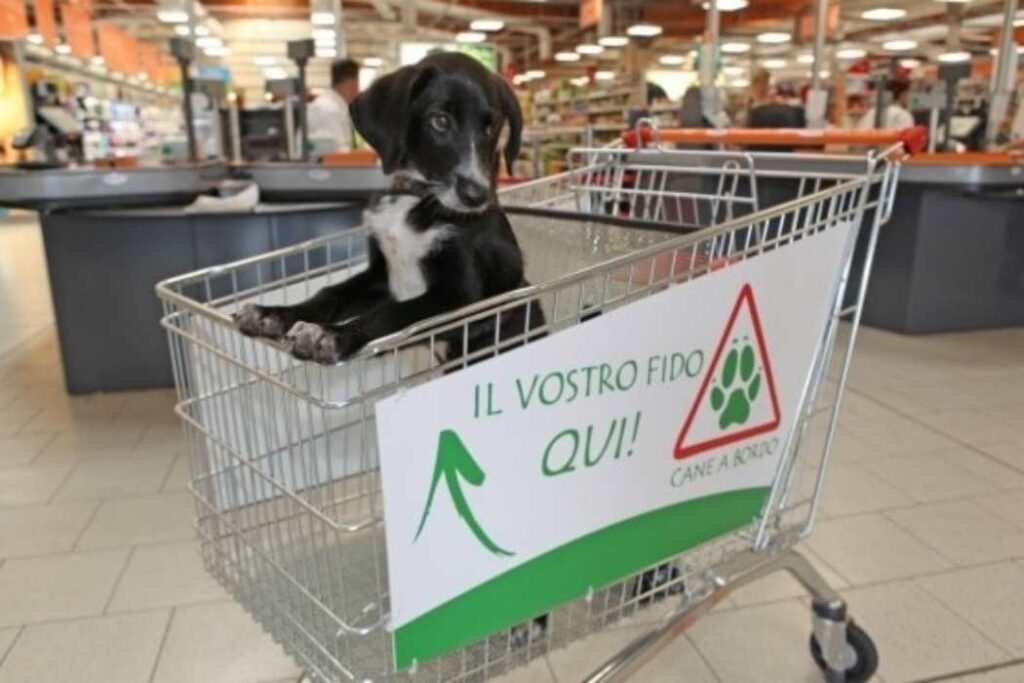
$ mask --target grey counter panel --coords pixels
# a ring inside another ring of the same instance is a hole
[[[70,211],[42,215],[42,227],[67,388],[71,394],[170,386],[173,382],[165,333],[159,324],[162,310],[153,290],[155,283],[164,278],[253,255],[360,224],[362,206],[354,203],[314,207],[306,206],[242,215],[189,215],[179,211]]]

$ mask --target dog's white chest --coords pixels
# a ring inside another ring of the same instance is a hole
[[[407,221],[407,214],[419,200],[413,196],[385,196],[376,207],[367,210],[365,220],[375,236],[387,263],[389,288],[396,300],[403,301],[423,295],[428,290],[422,264],[423,259],[433,251],[447,235],[449,231],[447,226],[432,227],[422,232],[414,230]]]

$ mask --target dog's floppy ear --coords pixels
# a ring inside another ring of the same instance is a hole
[[[433,68],[413,65],[404,67],[375,81],[370,88],[356,97],[349,106],[350,117],[355,128],[380,156],[384,173],[391,173],[398,168],[404,157],[410,117],[409,107],[412,100],[433,73]]]
[[[522,114],[518,99],[514,91],[506,79],[499,75],[494,75],[503,114],[509,125],[509,136],[503,152],[507,171],[511,175],[514,162],[517,158],[520,152],[522,132]]]

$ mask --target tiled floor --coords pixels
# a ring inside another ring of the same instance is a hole
[[[0,527],[0,683],[69,682],[252,683],[293,680],[299,669],[202,570],[190,521],[191,507],[183,488],[187,472],[167,390],[69,399],[63,391],[37,228],[34,221],[21,217],[0,223]],[[852,616],[876,639],[882,662],[878,679],[886,682],[940,680],[982,683],[1024,682],[1024,404],[1024,330],[906,338],[865,329],[858,351],[820,522],[805,551],[849,601]],[[783,683],[821,680],[807,653],[810,610],[794,581],[777,575],[737,592],[640,673],[638,681]],[[620,626],[535,662],[510,678],[520,681],[574,681],[643,630],[643,625]]]

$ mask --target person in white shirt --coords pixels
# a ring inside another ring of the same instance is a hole
[[[913,127],[915,123],[912,115],[908,109],[910,97],[910,87],[908,83],[901,81],[894,81],[888,86],[892,97],[892,103],[886,108],[882,120],[881,128],[892,129],[900,129]],[[863,130],[875,129],[876,108],[872,107],[863,115],[857,123],[856,128]]]
[[[347,152],[354,148],[354,134],[349,112],[349,105],[359,93],[359,65],[353,59],[336,60],[331,66],[331,88],[321,93],[309,106],[307,112],[310,139],[328,139],[332,141],[330,151]]]

